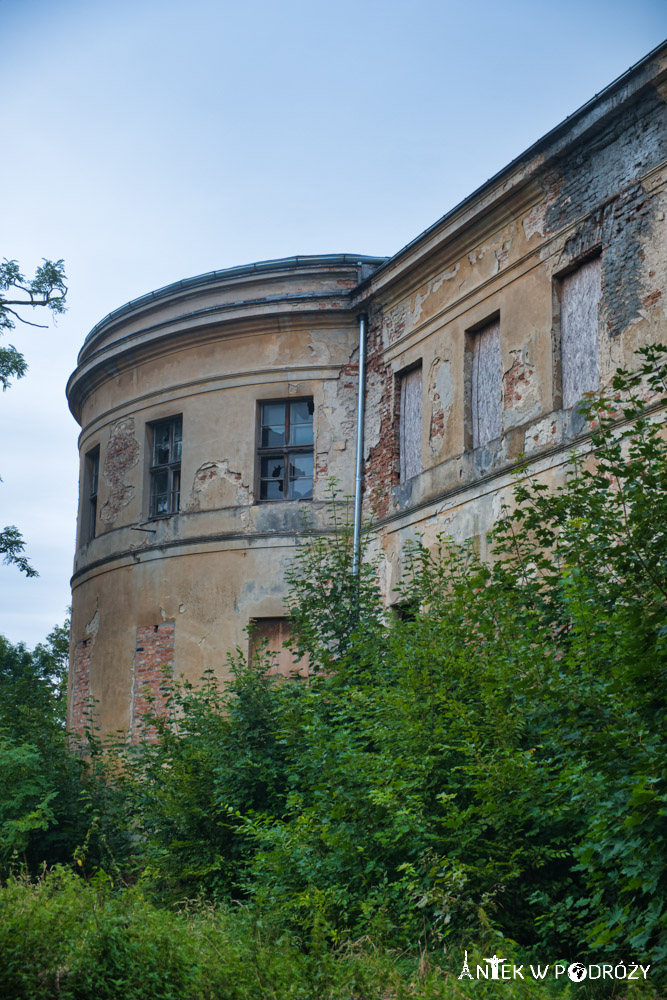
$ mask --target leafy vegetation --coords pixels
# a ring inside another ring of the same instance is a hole
[[[75,867],[87,882],[61,871],[35,882],[9,881],[2,897],[9,929],[0,933],[0,963],[30,981],[29,996],[103,996],[112,980],[126,996],[309,997],[494,995],[494,983],[456,980],[464,947],[473,956],[500,953],[514,961],[650,962],[650,982],[606,984],[625,995],[658,995],[667,947],[666,741],[667,447],[656,404],[665,399],[666,348],[646,348],[635,373],[618,372],[609,396],[586,403],[595,456],[573,456],[568,480],[557,489],[520,477],[513,503],[493,530],[491,566],[442,538],[436,548],[413,547],[398,601],[406,611],[399,619],[383,609],[372,564],[366,562],[359,581],[350,572],[350,538],[344,525],[330,543],[318,536],[300,553],[291,576],[295,656],[309,651],[311,678],[281,683],[268,676],[264,659],[249,665],[235,655],[230,685],[172,683],[168,712],[148,719],[145,740],[92,742],[75,814],[80,818]],[[8,818],[0,829],[6,859],[22,857],[35,875],[40,861],[64,860],[48,839],[66,823],[57,803],[70,801],[59,776],[48,772],[28,729],[11,731],[12,772],[3,796]],[[41,972],[25,972],[15,942],[42,922],[47,940]],[[545,982],[503,984],[506,996],[566,997],[571,986]],[[83,925],[85,948],[65,928]]]
[[[18,261],[5,259],[0,264],[0,335],[5,331],[14,329],[16,321],[32,326],[43,326],[25,318],[25,312],[44,307],[55,316],[66,311],[67,280],[62,259],[54,262],[44,259],[42,264],[37,267],[33,278],[27,279],[21,272]],[[29,578],[38,575],[24,554],[25,543],[21,534],[16,526],[10,525],[0,529],[0,553],[5,564],[14,565]],[[12,344],[5,346],[0,344],[0,385],[3,391],[10,387],[12,378],[20,379],[26,374],[28,367],[24,355]]]

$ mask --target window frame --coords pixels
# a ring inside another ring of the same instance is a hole
[[[259,616],[250,619],[248,625],[248,662],[256,667],[260,656],[265,650],[270,662],[267,673],[283,680],[309,677],[309,656],[307,652],[297,660],[289,645],[292,634],[291,621],[288,616]],[[280,640],[280,645],[272,649],[271,645],[274,640]],[[277,635],[271,635],[274,630]]]
[[[465,330],[464,353],[464,451],[470,451],[486,447],[503,437],[503,382],[501,313],[497,308],[483,319]],[[500,362],[498,370],[497,401],[498,408],[495,416],[499,417],[500,427],[499,434],[483,441],[479,440],[479,429],[480,417],[479,406],[475,406],[479,399],[479,391],[475,400],[475,389],[479,390],[479,367],[478,354],[481,336],[490,328],[497,325],[498,329],[498,340],[500,356]]]
[[[149,433],[150,462],[149,467],[149,520],[155,520],[172,516],[180,512],[182,446],[183,436],[183,421],[182,414],[176,414],[171,417],[152,422],[148,425]],[[169,426],[169,461],[159,463],[155,461],[156,453],[156,433],[164,426]],[[167,477],[167,490],[158,492],[156,488],[157,477],[166,473]],[[168,509],[161,512],[156,509],[159,498],[164,496],[168,497]],[[180,437],[175,439],[176,427],[180,432]]]
[[[84,462],[84,473],[85,517],[84,526],[85,542],[90,542],[96,535],[97,514],[99,486],[100,446],[98,445],[85,453]]]
[[[255,480],[257,484],[256,496],[259,503],[275,503],[312,501],[315,479],[315,404],[313,396],[300,396],[296,397],[282,397],[257,400],[256,439],[255,455],[256,463],[256,473]],[[282,458],[284,472],[283,485],[292,481],[289,476],[289,455],[312,455],[313,467],[311,493],[310,497],[262,497],[262,459],[267,458]],[[312,442],[305,445],[289,445],[289,416],[291,403],[308,402],[312,408]],[[280,405],[284,407],[285,417],[285,444],[277,446],[262,446],[262,432],[264,425],[262,421],[263,407],[267,405]]]
[[[396,372],[397,407],[398,415],[397,425],[398,479],[400,484],[407,483],[423,473],[423,462],[422,439],[424,412],[423,399],[424,387],[422,358]],[[408,379],[419,373],[419,419],[416,423],[415,437],[418,442],[418,469],[413,472],[407,440],[409,436],[406,417],[406,404],[408,392]],[[411,474],[407,475],[408,470]]]
[[[600,244],[596,244],[584,253],[569,261],[566,266],[552,274],[552,367],[553,371],[552,388],[554,409],[569,409],[576,408],[583,398],[567,401],[565,384],[569,375],[568,367],[570,363],[565,361],[563,346],[563,303],[565,295],[565,282],[586,266],[594,262],[598,263],[600,270],[600,284],[597,297],[596,326],[592,332],[595,339],[597,378],[596,388],[584,392],[595,392],[599,390],[600,362],[600,325],[602,302],[602,286],[604,275],[602,248]]]

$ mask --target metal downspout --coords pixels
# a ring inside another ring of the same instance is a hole
[[[364,417],[365,384],[366,328],[367,318],[362,314],[359,318],[358,379],[356,452],[354,509],[353,540],[353,553],[352,572],[357,577],[360,569],[360,546],[363,478]]]

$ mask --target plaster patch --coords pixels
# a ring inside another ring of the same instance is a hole
[[[538,421],[526,430],[524,438],[524,452],[528,454],[545,448],[557,444],[559,427],[556,416],[550,415]]]
[[[94,615],[90,622],[85,626],[85,635],[96,636],[99,630],[99,610],[96,610]]]
[[[454,267],[439,274],[437,278],[431,279],[427,282],[426,288],[424,292],[417,292],[412,303],[409,318],[412,324],[416,324],[421,319],[424,303],[435,293],[436,293],[445,282],[453,279],[457,275],[460,268],[460,262],[457,262]]]
[[[439,453],[444,442],[445,429],[451,408],[453,397],[453,390],[451,370],[451,365],[448,359],[444,360],[438,357],[434,359],[430,366],[428,378],[428,394],[431,404],[431,418],[429,436],[429,444],[434,456]]]
[[[140,448],[135,436],[135,424],[133,416],[118,422],[112,427],[108,446],[106,450],[103,470],[104,478],[110,487],[110,494],[100,510],[100,519],[107,524],[112,524],[122,508],[132,501],[135,490],[134,486],[125,484],[125,477],[129,470],[138,463]]]
[[[188,512],[203,510],[219,509],[228,506],[246,506],[251,503],[250,487],[243,483],[242,474],[231,470],[227,458],[203,463],[197,470],[194,477],[192,490],[186,508]]]
[[[367,461],[372,450],[380,442],[383,387],[383,381],[379,373],[372,371],[368,374],[366,386],[364,449],[364,457]]]
[[[546,225],[545,221],[546,203],[542,202],[534,207],[528,215],[522,220],[522,224],[526,240],[530,240],[535,235],[544,236]]]
[[[331,360],[331,353],[329,344],[324,338],[320,338],[311,333],[311,338],[308,346],[317,361],[322,364],[328,364]]]
[[[406,304],[402,302],[386,313],[384,320],[384,327],[389,345],[397,340],[404,333],[408,316],[408,309]]]
[[[494,267],[494,273],[496,273],[505,266],[509,258],[512,240],[508,237],[502,244],[500,248],[495,250],[494,252],[496,260]]]
[[[503,394],[504,402],[503,423],[504,431],[538,417],[541,410],[541,402],[538,378],[535,367],[530,360],[528,351],[525,347],[510,352],[512,363],[509,369],[503,374]]]

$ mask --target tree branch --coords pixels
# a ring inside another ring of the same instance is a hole
[[[49,326],[46,324],[39,324],[29,321],[25,319],[18,313],[14,310],[7,307],[6,304],[0,301],[0,311],[4,310],[5,311],[11,313],[21,322],[34,327],[46,329]]]

